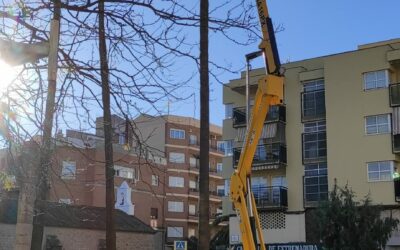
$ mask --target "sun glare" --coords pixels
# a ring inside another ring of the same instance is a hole
[[[17,73],[17,68],[11,66],[4,62],[5,61],[0,60],[0,92],[5,92],[10,83],[12,82],[16,79],[18,72]]]

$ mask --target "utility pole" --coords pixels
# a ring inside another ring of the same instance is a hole
[[[208,65],[209,61],[208,52],[208,31],[209,5],[208,0],[201,0],[200,3],[200,164],[199,185],[200,191],[199,220],[199,241],[198,250],[209,249],[210,232],[209,229],[209,148],[210,144],[209,141],[210,137],[209,128],[209,69]]]
[[[36,192],[36,196],[33,223],[31,250],[41,250],[43,237],[43,225],[39,225],[39,217],[44,213],[43,208],[40,204],[41,202],[46,200],[47,198],[49,187],[48,178],[49,168],[51,164],[52,138],[52,131],[54,116],[57,72],[58,64],[57,66],[58,56],[57,54],[59,45],[60,22],[61,10],[61,4],[60,0],[53,0],[54,8],[53,15],[53,19],[51,20],[50,33],[48,64],[48,89],[46,101],[46,106],[43,131],[42,145],[40,155],[40,164],[38,170],[38,182]]]

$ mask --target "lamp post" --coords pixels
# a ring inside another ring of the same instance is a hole
[[[54,114],[57,71],[57,53],[59,45],[60,15],[61,15],[60,0],[54,0],[54,12],[50,28],[50,38],[48,42],[43,42],[31,44],[20,43],[11,41],[0,40],[0,56],[6,62],[13,66],[36,61],[42,58],[48,57],[48,90],[47,94],[45,115],[43,127],[42,144],[40,152],[40,162],[37,169],[38,173],[37,183],[32,190],[24,188],[20,191],[18,214],[16,234],[15,250],[24,250],[28,249],[35,250],[40,250],[42,246],[43,234],[43,226],[37,223],[40,216],[43,212],[39,202],[47,199],[48,189],[48,172],[51,156],[50,152],[51,146],[51,138]],[[26,192],[31,192],[35,190],[33,197]]]

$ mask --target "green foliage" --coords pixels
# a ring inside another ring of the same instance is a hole
[[[0,189],[3,189],[8,191],[15,187],[15,184],[13,178],[5,173],[0,171]]]
[[[310,217],[316,225],[314,232],[319,232],[319,237],[321,242],[327,249],[338,250],[375,250],[380,249],[385,245],[391,234],[392,230],[396,229],[399,222],[399,220],[390,217],[382,218],[381,215],[382,207],[373,205],[369,195],[363,200],[359,202],[355,201],[355,193],[346,185],[343,189],[336,186],[330,194],[329,201],[322,204],[316,210],[312,211]]]

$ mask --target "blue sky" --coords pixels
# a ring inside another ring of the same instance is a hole
[[[400,38],[399,16],[400,6],[400,1],[396,0],[330,0],[268,0],[270,14],[275,25],[282,24],[285,30],[277,34],[277,40],[280,57],[282,62],[293,61],[358,49],[357,45],[368,43],[396,38]],[[210,56],[220,61],[233,64],[234,68],[244,66],[244,55],[257,50],[257,43],[246,47],[234,46],[222,39],[211,37]],[[210,99],[210,121],[221,126],[224,115],[224,107],[222,103],[222,85],[212,81]],[[196,98],[180,103],[170,103],[170,114],[193,116],[199,117],[198,95]],[[233,74],[226,73],[220,77],[226,82],[239,77],[239,73]]]

